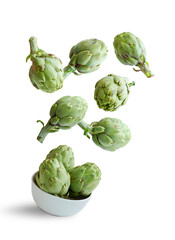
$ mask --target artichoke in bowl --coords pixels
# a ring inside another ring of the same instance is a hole
[[[54,195],[63,196],[68,192],[70,185],[70,176],[68,172],[66,170],[64,166],[61,162],[54,158],[50,159],[46,159],[40,164],[39,169],[39,170],[36,175],[36,181],[38,186],[44,191]]]
[[[70,59],[69,65],[64,68],[64,80],[70,73],[74,72],[72,73],[79,74],[76,72],[83,73],[88,73],[98,70],[102,62],[106,59],[108,50],[106,46],[103,41],[96,39],[92,38],[94,39],[88,39],[80,42],[71,48],[69,55]]]
[[[29,39],[30,47],[30,54],[27,58],[26,60],[30,59],[32,61],[32,65],[30,68],[29,73],[29,77],[34,87],[48,93],[50,93],[54,92],[63,87],[64,73],[62,64],[61,60],[54,55],[53,54],[49,54],[42,50],[38,48],[37,44],[37,40],[34,36]]]
[[[127,78],[119,76],[113,74],[109,74],[109,75],[103,78],[96,83],[95,87],[94,98],[96,101],[99,108],[104,110],[107,111],[116,111],[119,107],[123,105],[127,102],[128,96],[130,92],[130,87],[136,84],[134,83],[136,82],[129,83]]]
[[[88,197],[92,192],[98,185],[101,179],[101,172],[97,165],[94,163],[89,163],[89,162],[79,166],[74,167],[70,172],[69,171],[71,181],[69,195],[71,197]]]
[[[61,98],[54,104],[53,104],[50,110],[50,118],[47,124],[44,127],[44,123],[42,121],[38,120],[39,123],[40,121],[43,125],[43,127],[40,132],[37,138],[38,141],[43,142],[48,133],[55,132],[56,132],[60,129],[69,129],[79,123],[84,117],[87,110],[88,106],[87,102],[82,97],[78,96],[65,96]]]
[[[89,133],[92,137],[93,142],[98,146],[105,150],[111,151],[115,151],[120,148],[123,147],[130,141],[131,137],[131,133],[129,127],[119,119],[106,117],[102,119],[98,122],[94,122],[89,125],[83,121],[82,121],[78,124],[84,131],[84,135],[85,135],[90,138]]]
[[[150,71],[148,62],[146,60],[146,50],[144,45],[140,39],[133,34],[129,32],[125,32],[116,36],[114,39],[113,45],[115,50],[115,53],[119,61],[125,65],[135,66],[139,67],[140,70],[135,70],[137,71],[141,71],[149,78],[155,75]]]
[[[69,172],[74,166],[74,154],[72,150],[73,149],[65,145],[61,145],[56,148],[51,150],[47,156],[46,158],[48,159],[53,158],[57,159],[57,160],[63,164],[66,170],[67,171]]]

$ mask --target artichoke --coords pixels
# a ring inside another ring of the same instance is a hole
[[[114,39],[113,45],[115,50],[115,53],[119,61],[126,65],[137,66],[141,69],[138,71],[142,71],[148,78],[153,76],[153,73],[150,71],[148,63],[146,61],[146,51],[144,46],[141,40],[133,34],[129,32],[124,32],[124,33],[117,35]]]
[[[127,125],[123,123],[120,119],[106,117],[98,122],[94,122],[89,125],[83,121],[82,121],[78,124],[84,131],[84,135],[88,136],[89,138],[88,132],[92,137],[92,139],[95,144],[100,147],[106,150],[110,151],[114,151],[120,148],[125,146],[130,140],[131,138],[131,134],[130,130]]]
[[[127,102],[128,96],[130,92],[130,86],[136,85],[135,84],[135,82],[129,83],[127,78],[118,76],[111,74],[107,75],[109,76],[103,78],[97,82],[95,86],[94,99],[96,100],[98,107],[106,111],[114,111],[118,109],[119,107],[123,105]]]
[[[29,77],[33,86],[45,92],[51,93],[63,87],[64,72],[61,60],[54,55],[53,54],[49,54],[45,52],[37,47],[37,40],[34,36],[29,39],[30,45],[30,50],[31,48],[30,54],[27,58],[27,60],[30,58],[32,62],[32,65],[29,71]]]
[[[54,104],[53,104],[50,110],[50,117],[51,117],[46,125],[44,127],[44,123],[42,121],[38,120],[39,123],[40,121],[43,125],[43,127],[40,132],[37,138],[38,141],[43,142],[47,134],[51,132],[56,132],[60,129],[69,129],[79,123],[84,117],[87,110],[88,106],[87,102],[82,98],[78,96],[73,96],[75,97],[69,96],[65,96],[61,98]]]
[[[74,156],[73,152],[71,148],[65,145],[60,145],[60,146],[50,151],[46,158],[48,159],[53,158],[57,159],[57,160],[63,164],[66,170],[66,171],[70,171],[74,166]]]
[[[106,59],[108,50],[107,49],[106,45],[101,40],[95,39],[89,39],[80,42],[71,48],[69,56],[70,57],[70,61],[68,65],[64,69],[64,80],[70,73],[75,72],[73,73],[77,74],[76,70],[80,73],[89,73],[95,71],[99,68],[101,63]]]
[[[38,185],[43,191],[53,194],[61,196],[65,195],[68,191],[70,186],[70,176],[68,172],[65,169],[62,163],[56,159],[54,158],[50,159],[45,159],[40,165],[39,170],[36,175],[36,181]]]
[[[85,197],[89,196],[92,192],[98,185],[101,179],[101,172],[97,165],[94,163],[86,163],[82,165],[75,167],[69,172],[71,180],[69,196],[72,197]]]

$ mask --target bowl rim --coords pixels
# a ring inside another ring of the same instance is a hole
[[[54,196],[53,194],[48,193],[44,191],[40,188],[39,188],[37,184],[36,185],[35,177],[38,171],[36,172],[32,175],[32,183],[34,184],[38,191],[40,191],[52,198],[57,199],[64,201],[78,202],[78,201],[80,202],[87,201],[91,198],[92,192],[88,197],[81,199],[70,199],[62,198],[58,196]]]

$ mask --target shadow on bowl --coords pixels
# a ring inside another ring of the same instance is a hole
[[[53,195],[46,192],[45,192],[38,187],[35,180],[36,172],[32,177],[32,195],[35,202],[43,211],[56,216],[65,217],[74,215],[81,211],[85,206],[90,199],[91,198],[91,194],[89,197],[83,199],[75,200],[70,199],[66,199],[59,197]]]

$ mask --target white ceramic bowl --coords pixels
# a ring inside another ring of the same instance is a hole
[[[45,192],[38,187],[35,180],[36,172],[32,177],[32,195],[34,200],[39,207],[44,211],[50,214],[57,216],[63,216],[61,217],[71,216],[81,211],[85,206],[90,199],[91,196],[88,197],[84,199],[79,200],[75,200],[65,199],[61,198]]]

